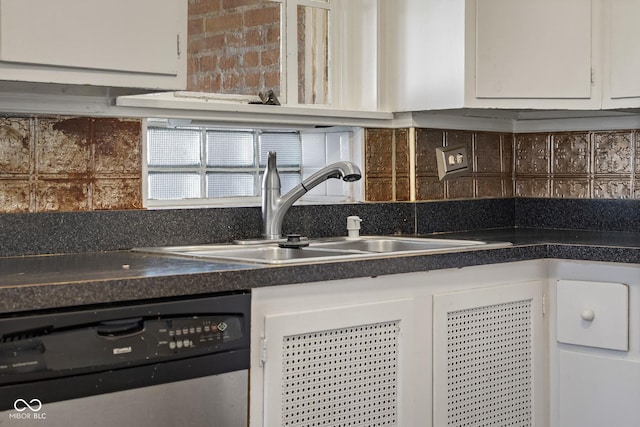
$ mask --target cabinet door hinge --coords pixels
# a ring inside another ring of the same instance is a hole
[[[542,316],[544,317],[546,316],[547,302],[547,298],[546,294],[543,294],[542,297]]]
[[[262,337],[260,341],[260,355],[259,366],[262,367],[264,366],[267,360],[267,339],[263,337]]]
[[[595,68],[592,67],[591,70],[591,77],[590,75],[591,80],[591,84],[595,84],[596,82],[596,72]]]
[[[179,32],[176,37],[177,43],[176,47],[177,49],[177,56],[180,57],[181,55],[180,37],[180,36]]]

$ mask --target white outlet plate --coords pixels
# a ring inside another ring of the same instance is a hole
[[[440,147],[436,148],[436,154],[438,170],[438,175],[440,180],[451,177],[451,176],[466,172],[469,170],[469,161],[466,146],[453,146],[451,147]]]

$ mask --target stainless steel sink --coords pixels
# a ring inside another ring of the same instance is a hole
[[[217,246],[211,247],[177,248],[175,251],[168,247],[170,253],[176,253],[193,257],[226,259],[251,262],[277,264],[282,263],[300,261],[318,258],[325,258],[328,256],[340,257],[352,254],[346,251],[317,250],[310,248],[301,248],[297,249],[289,248],[282,248],[276,245],[271,245],[265,246],[257,246],[247,247],[227,246],[223,247]]]
[[[309,245],[315,249],[334,249],[352,251],[359,251],[379,253],[400,252],[429,251],[453,248],[466,248],[481,245],[486,245],[486,242],[479,241],[419,238],[385,237],[369,236],[365,236],[356,240],[344,239],[332,242],[314,242]]]
[[[203,259],[277,265],[284,264],[296,264],[385,257],[426,254],[432,253],[455,252],[465,250],[484,249],[509,246],[511,243],[444,239],[399,237],[393,236],[364,236],[355,240],[344,238],[335,238],[311,240],[309,246],[298,248],[285,248],[279,247],[278,243],[262,241],[254,244],[242,245],[226,244],[144,248],[133,249],[138,251],[190,257]]]
[[[133,250],[137,251],[166,254],[213,260],[232,261],[247,263],[274,264],[296,264],[323,261],[328,261],[362,255],[362,252],[326,249],[315,249],[311,247],[297,248],[281,248],[275,243],[263,243],[246,246],[240,246],[229,244],[173,247],[139,248]]]

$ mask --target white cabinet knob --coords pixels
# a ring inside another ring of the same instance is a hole
[[[595,316],[595,314],[593,310],[589,309],[584,309],[581,313],[581,318],[586,321],[590,322],[594,320]]]

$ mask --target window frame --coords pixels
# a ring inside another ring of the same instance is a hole
[[[224,207],[252,207],[261,205],[261,195],[255,196],[240,196],[236,197],[179,199],[161,200],[149,198],[149,172],[154,172],[158,168],[150,168],[148,164],[147,152],[148,148],[148,127],[188,127],[183,125],[173,126],[168,119],[144,119],[143,123],[142,160],[142,187],[143,207],[147,209],[168,209],[191,208]],[[364,128],[356,127],[334,127],[318,129],[312,128],[284,128],[270,129],[262,125],[252,125],[242,126],[242,130],[267,131],[297,131],[303,134],[329,134],[350,132],[349,145],[340,156],[347,160],[353,162],[362,169],[364,164]],[[326,195],[322,196],[309,194],[302,197],[296,204],[329,204],[356,203],[364,201],[364,172],[361,180],[348,184],[348,194],[337,196]],[[206,127],[224,130],[240,130],[238,126],[228,127],[217,125],[205,124]],[[305,165],[303,160],[301,166],[302,181],[305,179]],[[281,172],[288,172],[290,168],[278,166]],[[325,148],[328,141],[325,135]],[[261,179],[256,185],[261,186]],[[258,165],[259,170],[263,169]]]
[[[340,54],[334,41],[338,37],[333,33],[337,27],[336,16],[336,0],[271,0],[282,4],[281,19],[283,23],[281,27],[281,59],[282,63],[281,82],[281,93],[287,105],[305,105],[330,106],[334,104],[334,80],[337,76],[333,66],[336,61],[331,59]],[[299,104],[298,94],[300,77],[298,71],[299,56],[298,33],[298,24],[297,15],[299,6],[316,8],[325,10],[329,13],[327,34],[329,51],[328,56],[328,104]]]
[[[367,111],[377,111],[379,106],[379,79],[380,73],[378,59],[379,8],[377,0],[269,0],[281,4],[281,55],[280,100],[283,105],[298,107],[304,106]],[[300,104],[298,98],[298,57],[297,12],[298,6],[304,6],[321,8],[329,11],[328,34],[328,104]]]

